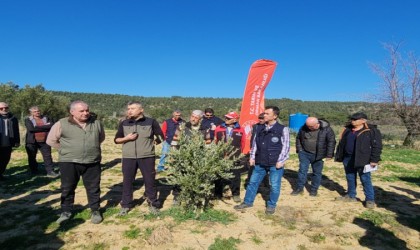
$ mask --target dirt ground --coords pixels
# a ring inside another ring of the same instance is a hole
[[[258,194],[253,207],[244,212],[237,212],[232,208],[235,204],[227,191],[223,200],[216,202],[215,209],[228,211],[238,217],[235,221],[227,224],[212,222],[189,221],[178,223],[170,217],[148,219],[148,209],[146,204],[141,198],[144,192],[140,172],[135,183],[136,188],[134,196],[138,204],[125,219],[116,216],[122,188],[121,161],[121,147],[112,143],[113,134],[110,134],[103,146],[103,159],[104,169],[101,182],[103,223],[94,226],[88,218],[73,218],[74,223],[64,229],[52,222],[58,218],[60,198],[59,181],[50,182],[24,193],[13,195],[4,194],[1,200],[3,207],[18,211],[23,209],[36,211],[40,207],[50,209],[48,214],[33,215],[33,230],[37,228],[37,219],[41,216],[50,216],[52,225],[38,230],[43,230],[49,241],[36,243],[32,249],[206,249],[218,239],[238,239],[236,245],[237,249],[420,249],[419,227],[400,219],[407,215],[420,215],[420,188],[401,181],[385,182],[376,177],[387,173],[374,173],[373,182],[377,196],[377,207],[372,215],[389,216],[395,219],[395,223],[375,225],[362,216],[367,210],[362,203],[364,199],[362,188],[358,184],[358,194],[359,202],[351,203],[337,202],[335,198],[345,193],[346,185],[341,164],[330,161],[325,163],[323,181],[317,197],[311,197],[306,189],[303,195],[291,196],[292,189],[296,181],[298,166],[297,158],[292,147],[291,157],[286,166],[286,172],[282,182],[281,194],[276,213],[270,216],[264,215],[265,205],[264,200]],[[171,207],[173,197],[168,186],[159,184],[158,188],[164,211]],[[87,205],[86,195],[83,185],[78,185],[75,203],[80,210]],[[29,229],[16,225],[14,229],[0,232],[0,238],[16,236]],[[138,228],[139,236],[134,238],[126,237],[126,232]],[[18,160],[27,156],[21,152],[13,152],[13,159]],[[419,166],[407,164],[406,168],[416,168]],[[158,174],[158,180],[164,178],[165,174]],[[241,198],[245,196],[245,190],[241,190]]]

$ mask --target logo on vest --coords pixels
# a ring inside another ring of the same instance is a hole
[[[271,140],[274,144],[275,143],[279,142],[279,138],[277,137],[272,137]]]

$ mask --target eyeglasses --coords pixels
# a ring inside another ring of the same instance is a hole
[[[10,108],[8,107],[0,107],[0,110],[8,110]]]
[[[213,114],[205,114],[206,117],[213,117]]]
[[[225,117],[225,120],[232,120],[232,118]]]

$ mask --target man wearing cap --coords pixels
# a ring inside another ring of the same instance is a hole
[[[204,115],[202,121],[202,126],[209,131],[210,140],[212,141],[214,138],[214,134],[216,127],[224,122],[223,120],[218,117],[214,115],[214,110],[211,108],[206,108],[204,111]]]
[[[250,165],[255,167],[248,185],[243,203],[234,207],[237,210],[243,210],[252,207],[260,184],[266,174],[269,173],[271,186],[270,189],[270,197],[266,204],[266,214],[270,215],[275,213],[277,202],[280,196],[281,181],[283,176],[285,163],[289,157],[290,145],[289,128],[277,122],[277,119],[280,111],[278,107],[274,106],[266,106],[264,114],[265,126],[257,126],[256,134],[251,146],[250,157]]]
[[[374,190],[371,179],[371,173],[369,172],[364,173],[364,166],[370,164],[371,167],[377,167],[382,151],[382,140],[380,131],[376,127],[376,125],[368,124],[366,114],[359,112],[350,116],[350,124],[346,126],[340,136],[340,140],[337,147],[335,158],[336,161],[343,162],[348,187],[347,191],[347,195],[336,199],[349,202],[357,201],[356,196],[356,189],[357,175],[359,175],[363,188],[365,196],[365,208],[373,208],[377,205],[375,203]]]
[[[239,116],[236,112],[230,112],[225,115],[225,122],[218,126],[215,130],[215,135],[214,139],[215,143],[222,142],[227,143],[229,139],[232,139],[231,144],[236,151],[233,156],[237,158],[239,157],[244,147],[246,142],[245,133],[244,129],[240,126],[238,122]],[[241,177],[241,169],[237,168],[231,170],[234,177],[229,181],[229,187],[230,187],[234,202],[240,203],[241,201],[240,195]],[[224,188],[225,180],[220,179],[215,181],[215,196],[219,198],[223,198],[223,192]],[[239,166],[239,162],[235,162],[235,166]]]
[[[162,149],[161,156],[159,163],[157,167],[157,172],[160,172],[165,170],[165,161],[171,147],[175,147],[177,145],[178,139],[176,135],[176,132],[179,126],[184,122],[185,122],[181,117],[181,111],[179,110],[175,110],[172,115],[172,118],[165,120],[162,125],[161,128],[164,135],[165,140],[162,145]]]
[[[327,121],[313,117],[308,117],[304,125],[300,129],[296,137],[296,149],[299,159],[299,168],[297,186],[291,195],[295,196],[303,193],[307,178],[307,174],[310,164],[312,167],[312,174],[310,196],[317,196],[318,189],[321,183],[323,164],[323,158],[332,159],[334,153],[336,141],[335,140],[335,134]]]
[[[13,114],[9,112],[9,108],[8,104],[4,102],[0,102],[0,181],[4,181],[6,179],[3,175],[10,160],[13,147],[20,147],[20,138],[18,122],[17,118]]]

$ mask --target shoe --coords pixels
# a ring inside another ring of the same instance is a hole
[[[377,206],[376,205],[374,201],[366,201],[365,203],[365,207],[369,209],[373,209]]]
[[[270,215],[274,214],[276,209],[275,207],[267,207],[265,211],[265,214]]]
[[[249,205],[245,203],[241,203],[241,204],[234,206],[234,209],[239,211],[252,207],[252,205]]]
[[[46,176],[51,178],[55,178],[60,176],[60,174],[53,171],[49,172],[48,172]]]
[[[180,204],[180,202],[178,196],[174,196],[172,204],[172,206],[179,206]]]
[[[158,166],[157,169],[158,174],[160,172],[164,172],[166,170],[164,166]]]
[[[350,195],[346,195],[344,196],[343,196],[335,198],[336,201],[353,202],[357,202],[357,199],[353,197],[348,196]]]
[[[317,191],[311,191],[309,195],[313,197],[316,197],[317,195]]]
[[[292,196],[296,196],[302,194],[303,194],[304,190],[303,192],[303,189],[299,188],[295,190],[291,193]]]
[[[242,200],[241,199],[239,195],[234,195],[233,197],[233,201],[236,203],[241,203]]]
[[[91,218],[91,222],[94,224],[98,224],[102,222],[103,218],[101,214],[98,210],[94,210],[96,211],[92,211]]]
[[[62,212],[56,222],[59,224],[60,224],[70,219],[72,214],[70,213],[72,212]]]
[[[160,212],[159,208],[153,206],[149,206],[149,212],[154,215],[158,215]]]
[[[126,216],[130,210],[130,208],[128,208],[122,207],[117,215],[117,216],[121,217],[122,216]]]

